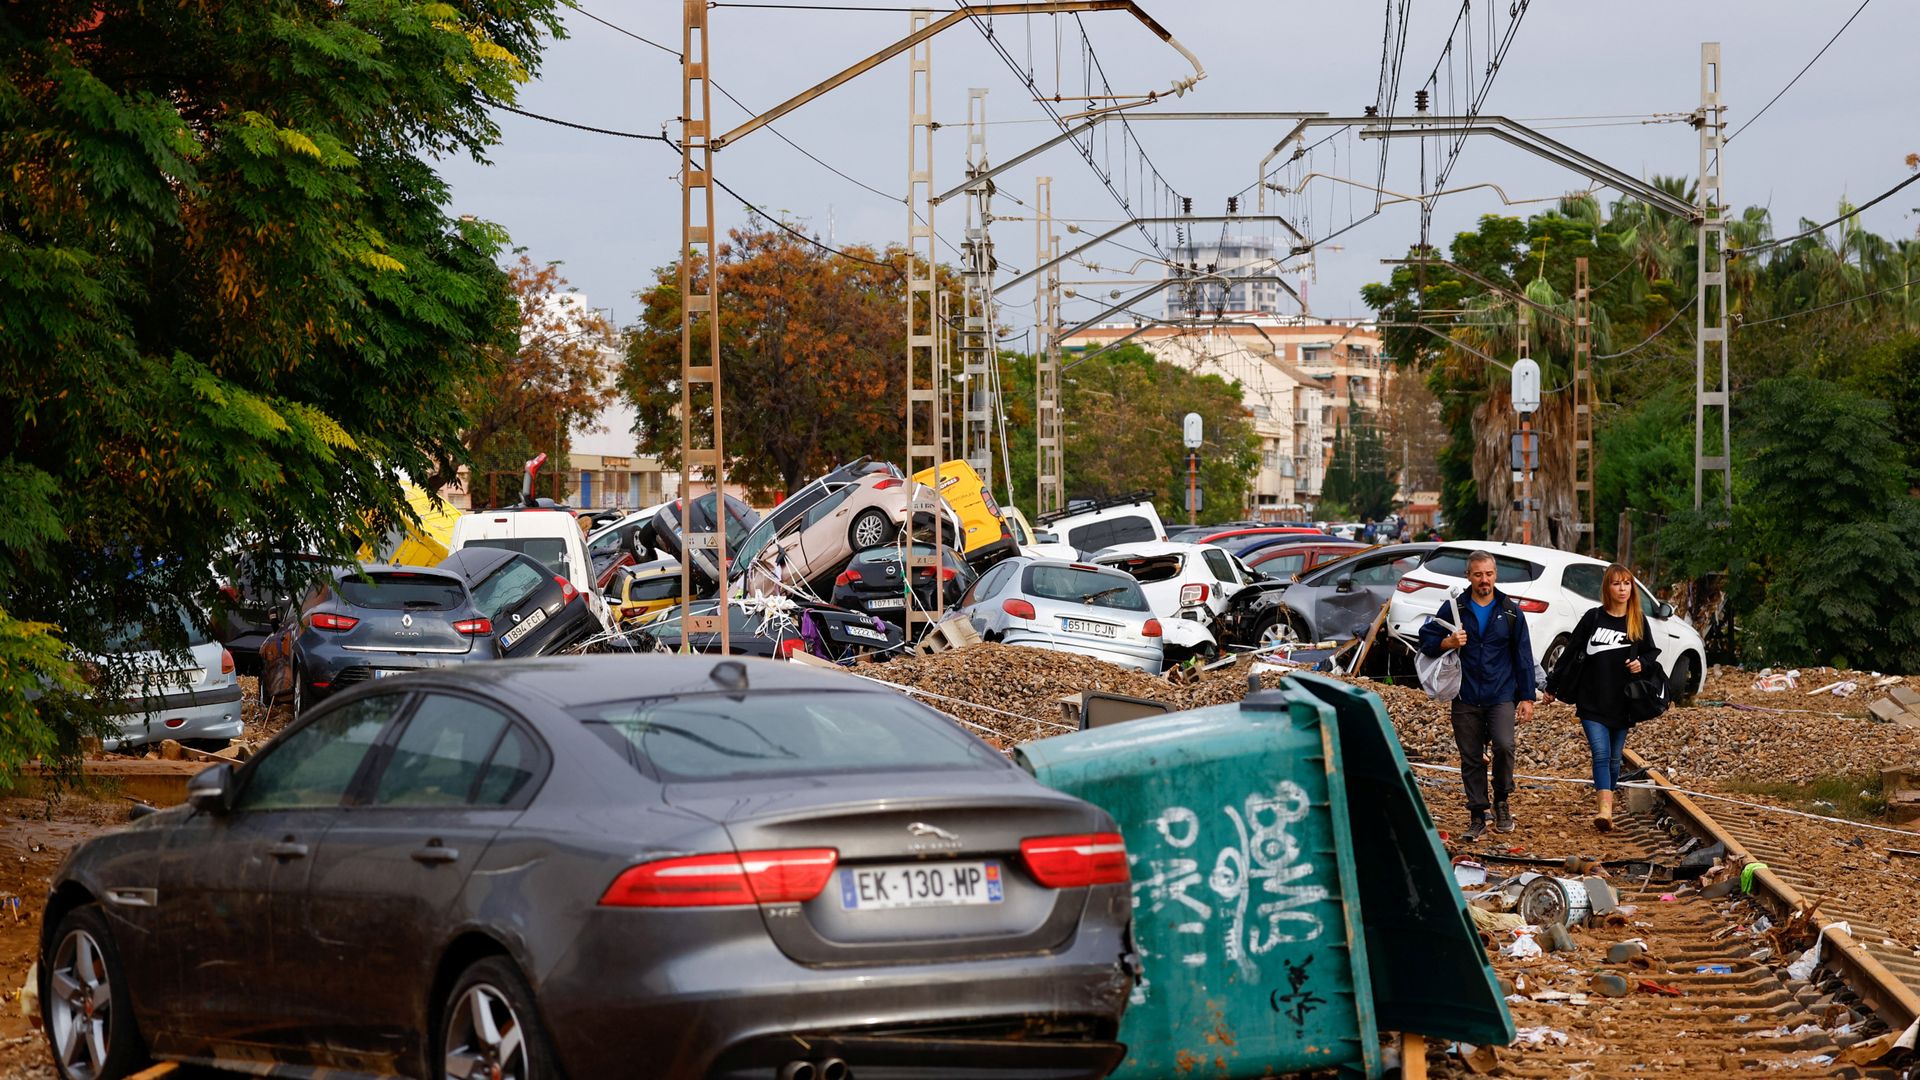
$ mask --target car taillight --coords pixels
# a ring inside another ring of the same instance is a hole
[[[1036,613],[1032,604],[1027,600],[1015,598],[1010,598],[1002,602],[1002,608],[1005,613],[1016,618],[1031,620],[1036,618]]]
[[[874,490],[887,490],[901,485],[905,482],[902,479],[889,477],[877,481],[874,485]]]
[[[321,612],[310,615],[310,625],[318,629],[334,631],[344,631],[352,629],[359,620],[355,617]]]
[[[819,894],[828,882],[839,858],[836,848],[789,849],[678,857],[634,866],[618,875],[599,900],[601,907],[692,907],[809,901]]]
[[[491,634],[493,629],[489,618],[478,618],[474,619],[457,621],[453,623],[453,627],[457,632],[467,635],[484,635]]]
[[[1144,624],[1141,631],[1142,635],[1146,637],[1162,637],[1163,629],[1157,618],[1150,618]]]
[[[981,490],[981,495],[983,502],[990,513],[997,518],[1003,516],[1001,509],[988,488],[983,487]]]
[[[1414,593],[1426,589],[1443,587],[1439,583],[1429,582],[1409,577],[1402,577],[1395,590],[1404,593]]]
[[[939,571],[940,576],[943,581],[953,581],[957,576],[957,571],[951,567],[941,567]]]
[[[1195,583],[1182,586],[1179,596],[1179,602],[1182,606],[1206,602],[1210,589],[1204,584]]]
[[[798,638],[790,638],[780,641],[778,648],[778,653],[784,659],[790,659],[794,654],[807,652],[805,640]]]
[[[228,675],[233,673],[235,669],[235,662],[232,654],[227,648],[223,647],[221,657],[220,673],[224,675]]]
[[[554,581],[562,587],[562,604],[571,602],[578,596],[578,592],[564,576],[554,575]]]
[[[1545,613],[1549,608],[1548,603],[1539,600],[1515,597],[1515,601],[1520,610],[1526,613]]]
[[[1025,839],[1021,844],[1021,853],[1029,871],[1038,883],[1048,888],[1066,888],[1105,884],[1124,884],[1130,880],[1123,838],[1115,832]]]
[[[846,586],[862,580],[862,575],[857,571],[850,568],[841,572],[835,579],[836,586]]]

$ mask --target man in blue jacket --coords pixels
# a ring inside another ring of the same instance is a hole
[[[1428,656],[1436,658],[1449,649],[1460,649],[1461,673],[1460,692],[1451,705],[1451,720],[1461,761],[1463,783],[1472,822],[1464,835],[1470,842],[1484,835],[1490,806],[1498,829],[1510,833],[1516,826],[1507,802],[1513,787],[1516,722],[1530,721],[1536,692],[1534,661],[1526,621],[1515,600],[1496,589],[1497,567],[1494,555],[1480,550],[1468,559],[1469,593],[1459,605],[1463,626],[1451,633],[1439,618],[1430,619],[1420,628],[1419,649]],[[1489,800],[1487,767],[1490,750],[1494,794]]]

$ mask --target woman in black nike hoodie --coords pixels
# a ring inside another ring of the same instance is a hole
[[[1643,669],[1643,660],[1658,655],[1636,596],[1633,577],[1627,567],[1609,564],[1602,579],[1601,605],[1589,610],[1576,625],[1548,678],[1543,704],[1559,699],[1574,705],[1591,750],[1593,782],[1599,803],[1593,826],[1602,832],[1611,830],[1614,792],[1621,769],[1621,755],[1629,726],[1626,686]]]

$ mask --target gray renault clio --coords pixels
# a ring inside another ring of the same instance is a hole
[[[313,709],[242,766],[216,765],[192,779],[188,802],[78,846],[53,878],[38,966],[45,1031],[68,1080],[113,1080],[159,1058],[270,1073],[452,1078],[700,1078],[1099,1077],[1123,1058],[1115,1033],[1134,980],[1127,859],[1116,825],[1103,810],[1046,788],[936,711],[853,676],[767,661],[684,656],[581,656],[434,669],[366,684]]]

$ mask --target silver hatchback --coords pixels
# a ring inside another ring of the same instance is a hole
[[[1062,560],[1015,557],[1001,561],[984,574],[958,605],[986,640],[1073,652],[1158,675],[1165,661],[1160,627],[1138,582],[1124,572],[1096,565]]]

